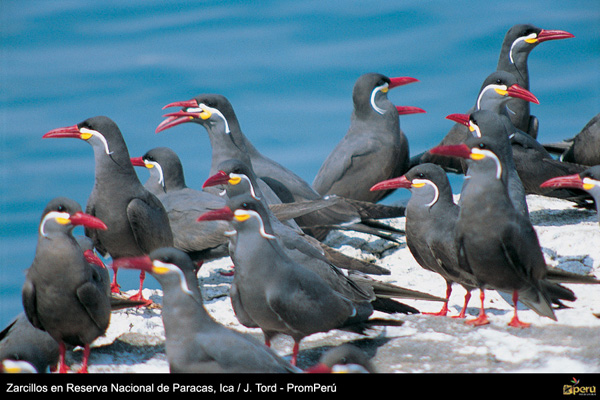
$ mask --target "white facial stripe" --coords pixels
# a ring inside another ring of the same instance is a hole
[[[210,107],[202,103],[200,105],[199,103],[199,108],[188,108],[187,111],[190,112],[196,112],[200,113],[205,111],[208,110],[211,114],[216,115],[217,115],[223,119],[225,126],[225,133],[229,135],[230,131],[229,125],[227,120],[224,116],[218,109]]]
[[[380,114],[384,114],[385,110],[382,109],[377,106],[375,102],[376,93],[384,89],[388,90],[389,84],[387,83],[384,84],[375,88],[374,89],[371,94],[370,102],[373,109]]]
[[[508,90],[507,86],[505,85],[489,84],[491,85],[488,85],[483,89],[478,97],[477,102],[477,109],[481,109],[481,108],[480,104],[482,99],[486,92],[490,90],[494,90],[495,91],[497,89],[505,91]]]
[[[267,233],[265,230],[264,223],[261,217],[256,211],[248,210],[236,210],[233,214],[237,216],[240,215],[249,215],[253,218],[255,218],[259,221],[260,225],[259,231],[260,235],[266,239],[276,239],[276,237]]]
[[[469,124],[470,127],[474,129],[472,131],[470,130],[473,135],[479,138],[483,137],[482,136],[480,129],[478,125],[470,121]]]
[[[164,176],[161,165],[158,162],[146,160],[143,160],[145,164],[149,164],[153,166],[158,172],[159,176],[158,182],[164,189]]]
[[[45,232],[45,225],[47,221],[53,219],[57,219],[59,218],[68,220],[70,218],[70,214],[65,212],[52,211],[47,214],[44,217],[40,225],[40,226],[39,230],[41,235],[46,236],[47,236]]]
[[[473,147],[472,152],[476,154],[481,154],[487,157],[491,158],[495,161],[497,170],[496,173],[496,179],[500,179],[502,174],[502,166],[500,161],[498,157],[492,152],[488,150],[474,148]]]
[[[513,54],[513,50],[518,43],[524,41],[528,39],[535,39],[537,38],[537,34],[535,33],[530,34],[530,35],[517,38],[512,44],[510,49],[509,56],[511,64],[514,64]]]
[[[105,138],[100,132],[93,130],[85,128],[81,128],[79,133],[86,133],[96,137],[101,140],[104,145],[106,154],[109,155],[111,154],[108,144]]]
[[[586,177],[582,179],[583,184],[588,185],[600,186],[600,181],[587,177]]]
[[[413,185],[414,184],[425,184],[431,186],[434,190],[434,195],[433,199],[430,203],[426,204],[427,207],[431,207],[433,205],[438,201],[439,197],[439,190],[437,186],[432,181],[425,179],[416,179],[412,180]]]
[[[179,275],[180,283],[180,287],[183,292],[190,295],[193,295],[187,284],[185,277],[182,270],[174,264],[166,263],[159,260],[153,260],[153,267],[166,269]]]
[[[247,182],[250,188],[250,192],[252,197],[258,201],[260,201],[260,197],[256,195],[255,189],[250,180],[248,176],[244,174],[240,174],[230,173],[230,178],[238,178]]]

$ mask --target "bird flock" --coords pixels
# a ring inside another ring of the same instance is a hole
[[[112,310],[153,305],[142,293],[146,273],[157,279],[163,291],[161,310],[166,340],[165,350],[171,372],[288,373],[350,371],[376,372],[362,354],[350,345],[334,348],[314,367],[301,371],[296,364],[302,340],[312,334],[337,330],[362,333],[375,326],[401,326],[399,315],[421,312],[402,302],[402,298],[441,302],[443,308],[434,316],[448,316],[448,301],[455,283],[466,289],[463,309],[456,317],[475,327],[490,323],[484,307],[485,291],[495,290],[511,298],[515,313],[509,325],[515,328],[529,327],[516,313],[519,302],[542,316],[557,320],[555,311],[577,297],[564,283],[598,283],[595,277],[575,275],[546,265],[538,237],[531,223],[525,195],[535,194],[568,200],[576,207],[594,209],[600,197],[600,145],[599,116],[591,120],[576,137],[557,143],[541,144],[537,118],[530,113],[530,103],[540,103],[529,87],[528,55],[540,42],[574,37],[568,32],[518,24],[509,29],[504,37],[497,66],[484,81],[470,111],[446,116],[454,123],[448,134],[424,153],[411,156],[406,135],[400,128],[399,116],[425,112],[419,107],[396,106],[387,98],[389,90],[418,81],[411,77],[388,77],[379,73],[365,73],[357,79],[352,93],[353,107],[348,132],[325,160],[311,184],[263,154],[246,138],[229,100],[221,94],[200,94],[188,100],[170,102],[163,109],[173,109],[156,128],[157,134],[185,123],[197,123],[207,132],[212,150],[211,168],[202,189],[187,187],[181,161],[172,149],[158,146],[141,155],[130,155],[119,126],[108,117],[98,116],[47,132],[42,138],[75,138],[92,145],[95,164],[95,182],[84,209],[69,197],[51,199],[41,215],[34,260],[27,272],[22,292],[23,310],[0,335],[0,356],[3,372],[71,372],[64,354],[75,347],[83,347],[83,363],[78,372],[87,372],[91,344],[108,330]],[[441,275],[448,288],[443,296],[408,289],[377,279],[390,271],[375,264],[342,253],[326,244],[327,234],[336,230],[361,232],[397,243],[405,243],[420,267]],[[264,342],[222,325],[206,311],[197,275],[204,262],[230,256],[233,278],[229,295],[236,318],[244,326],[262,331]],[[124,299],[116,276],[122,268],[141,272],[138,294]],[[276,335],[289,336],[295,341],[291,358],[282,358],[270,345]],[[393,190],[408,189],[412,195],[404,207],[381,203]],[[480,315],[468,320],[466,310],[473,290],[480,292]],[[466,175],[458,202],[454,199],[447,174]],[[407,218],[403,231],[385,222],[390,218]],[[141,183],[135,167],[149,170],[148,181]],[[73,237],[74,226],[84,226],[84,237]],[[375,310],[386,316],[374,318]]]

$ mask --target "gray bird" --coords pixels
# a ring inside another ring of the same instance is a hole
[[[343,344],[332,348],[323,353],[317,364],[307,369],[305,372],[310,373],[377,373],[377,369],[365,352],[353,345],[348,343]]]
[[[474,104],[467,114],[471,114],[476,111],[481,110],[489,110],[505,116],[508,120],[507,127],[511,135],[515,129],[510,119],[507,107],[509,99],[514,98],[522,99],[524,101],[539,104],[538,99],[528,90],[520,86],[516,77],[508,72],[502,71],[496,71],[487,76],[481,86]],[[442,166],[446,171],[456,173],[465,173],[466,169],[464,160],[457,158],[452,158],[434,155],[429,152],[425,152],[415,157],[411,161],[411,165],[428,162],[437,164]],[[438,145],[451,145],[463,143],[468,138],[473,135],[467,126],[457,120],[450,130]]]
[[[158,280],[163,290],[162,316],[166,340],[166,353],[171,373],[288,373],[300,371],[269,348],[252,337],[225,327],[214,320],[206,310],[192,260],[183,251],[173,248],[162,248],[154,251],[148,256],[129,258],[122,258],[116,261],[120,268],[132,268],[145,270]]]
[[[108,227],[107,231],[86,230],[86,235],[93,239],[95,248],[104,257],[109,255],[114,260],[121,257],[129,257],[147,254],[155,248],[173,246],[173,236],[166,211],[161,202],[154,195],[144,188],[138,177],[130,160],[129,152],[121,132],[116,123],[107,117],[100,116],[90,118],[76,125],[54,129],[45,134],[42,138],[75,138],[85,140],[93,147],[95,162],[95,183],[87,202],[86,213],[100,218]],[[142,270],[140,277],[140,289],[133,299],[144,300],[142,290],[145,274]],[[115,269],[113,279],[113,291],[118,291]]]
[[[409,142],[400,127],[399,115],[401,111],[388,98],[387,92],[392,88],[418,81],[414,78],[406,77],[390,78],[378,73],[367,73],[359,77],[354,86],[352,95],[353,105],[349,130],[324,161],[313,181],[312,186],[321,195],[337,195],[342,197],[376,203],[388,196],[394,190],[371,192],[369,188],[381,181],[402,175],[408,170],[409,156]],[[408,108],[401,113],[424,112],[424,110],[415,108]]]
[[[224,96],[215,94],[204,94],[188,101],[171,103],[164,107],[182,107],[181,111],[164,115],[166,119],[155,130],[159,132],[183,123],[192,122],[200,124],[207,130],[212,148],[211,176],[217,173],[218,164],[229,159],[237,159],[251,166],[259,180],[262,190],[266,197],[271,190],[281,202],[286,203],[318,200],[324,198],[305,181],[296,174],[283,166],[260,153],[243,133],[232,106]],[[297,223],[306,232],[321,240],[325,238],[332,226],[353,226],[392,241],[399,241],[396,237],[399,232],[393,228],[371,220],[385,218],[391,213],[401,214],[404,209],[397,207],[388,207],[381,215],[382,206],[370,208],[364,202],[357,211],[357,206],[347,201],[343,201],[315,212],[296,218]],[[272,205],[274,203],[270,196],[267,200]],[[362,216],[368,214],[369,219]]]
[[[223,221],[207,221],[203,223],[195,222],[198,217],[208,211],[222,208],[225,204],[225,200],[215,194],[191,188],[186,184],[183,166],[179,157],[172,149],[165,147],[158,147],[150,150],[140,157],[131,157],[132,165],[143,167],[150,171],[150,176],[143,185],[160,200],[167,212],[174,239],[174,247],[186,252],[195,262],[199,262],[228,256],[226,231],[230,229],[229,224]]]
[[[35,327],[47,332],[59,345],[59,372],[67,372],[68,368],[65,363],[66,344],[72,346],[80,346],[84,347],[83,362],[80,372],[87,372],[90,344],[98,337],[104,334],[109,324],[111,311],[109,282],[98,274],[97,270],[88,263],[81,248],[72,234],[74,227],[80,224],[88,229],[106,230],[106,225],[96,217],[83,213],[78,203],[66,198],[55,198],[45,207],[39,227],[38,240],[34,260],[27,272],[22,291],[22,299],[25,313],[30,323]]]
[[[494,137],[469,138],[463,145],[440,146],[430,150],[437,154],[460,157],[468,159],[470,180],[461,192],[461,205],[456,228],[456,235],[458,258],[461,265],[475,276],[480,292],[481,305],[480,314],[476,319],[467,321],[468,324],[481,325],[489,323],[484,307],[485,289],[493,289],[506,293],[512,293],[514,315],[509,326],[524,327],[530,325],[519,320],[517,313],[517,305],[519,300],[540,315],[557,320],[551,304],[557,299],[572,301],[576,299],[572,291],[547,279],[547,268],[537,235],[530,221],[515,209],[509,197],[506,183],[507,175],[495,148]]]
[[[219,212],[214,212],[201,218],[217,218],[231,221],[235,232],[234,251],[230,251],[235,267],[235,272],[230,294],[234,311],[241,324],[250,327],[259,327],[263,332],[266,344],[270,345],[271,339],[278,334],[290,335],[294,341],[292,364],[296,364],[300,341],[304,338],[315,333],[339,329],[362,333],[370,327],[378,325],[400,325],[400,320],[370,319],[374,309],[372,302],[377,298],[371,290],[354,282],[332,266],[330,271],[336,274],[337,279],[324,279],[322,273],[326,272],[298,263],[288,256],[272,227],[265,208],[250,196],[238,196],[228,200],[228,206]]]
[[[286,243],[285,247],[293,249],[300,249],[311,257],[326,257],[329,262],[343,269],[355,270],[370,274],[389,274],[389,271],[375,264],[350,257],[334,249],[306,234],[295,225],[289,226],[275,218],[275,213],[279,214],[278,205],[270,205],[268,210],[274,213],[267,212],[272,226]],[[224,195],[229,198],[250,194],[257,201],[262,202],[264,208],[268,206],[257,183],[258,179],[250,167],[246,164],[239,160],[232,159],[222,162],[217,173],[206,180],[203,187],[214,187],[219,186],[224,188]]]
[[[528,68],[528,57],[532,50],[539,44],[546,41],[570,38],[575,37],[571,33],[561,30],[552,30],[542,29],[530,24],[516,24],[507,31],[503,40],[496,69],[499,71],[505,71],[514,75],[517,79],[520,86],[528,90],[530,89],[530,80]],[[530,103],[523,99],[513,98],[508,101],[508,107],[513,124],[520,130],[528,134],[534,138],[538,137],[538,128],[539,124],[537,118],[530,114]]]
[[[55,370],[59,360],[59,346],[56,340],[46,332],[33,326],[29,321],[24,313],[19,313],[0,333],[0,360],[26,361],[34,367],[36,373],[45,373]]]
[[[446,300],[449,300],[454,282],[460,284],[466,291],[464,306],[457,317],[464,318],[472,290],[478,287],[474,276],[462,267],[458,261],[455,236],[456,226],[460,208],[454,201],[451,185],[445,172],[438,164],[425,163],[412,168],[403,176],[380,182],[373,186],[372,190],[385,190],[391,188],[405,188],[411,190],[411,196],[407,204],[406,215],[406,242],[411,253],[420,266],[427,270],[437,273],[446,280]],[[448,305],[446,301],[440,311],[432,315],[446,316],[448,312]]]
[[[598,113],[583,127],[579,133],[572,138],[556,143],[544,144],[544,148],[553,154],[558,154],[561,161],[573,163],[588,166],[600,165],[600,113]]]
[[[593,196],[595,204],[597,208],[598,218],[600,223],[600,208],[598,206],[600,199],[600,165],[591,167],[580,173],[566,176],[562,176],[550,179],[540,185],[544,187],[573,188],[584,190]]]

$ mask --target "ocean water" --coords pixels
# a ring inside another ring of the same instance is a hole
[[[41,140],[43,134],[53,128],[72,125],[94,115],[107,115],[116,121],[125,137],[131,156],[140,156],[152,147],[167,146],[177,151],[183,162],[189,186],[200,187],[208,175],[211,151],[205,129],[189,123],[155,135],[154,130],[161,121],[165,104],[207,92],[221,93],[231,100],[244,131],[257,148],[311,182],[324,159],[343,136],[350,122],[352,84],[365,72],[378,72],[391,76],[413,76],[420,82],[389,91],[394,104],[419,106],[428,112],[400,118],[413,155],[436,145],[452,125],[444,116],[470,109],[483,79],[494,70],[505,32],[515,23],[531,23],[546,29],[564,29],[574,34],[576,38],[542,43],[530,55],[531,90],[542,103],[531,108],[540,121],[540,141],[549,142],[574,136],[600,109],[600,3],[596,0],[556,0],[484,2],[460,0],[451,2],[435,1],[259,1],[183,2],[150,0],[114,1],[0,1],[0,327],[21,311],[21,289],[26,271],[34,257],[39,219],[47,202],[57,196],[69,196],[84,205],[93,186],[94,168],[92,147],[79,140]],[[123,271],[119,280],[124,290],[137,288],[138,273]],[[409,193],[397,192],[387,202],[405,201]],[[159,287],[150,276],[145,287]],[[140,179],[145,182],[148,173],[139,171]],[[458,191],[460,177],[451,178]]]

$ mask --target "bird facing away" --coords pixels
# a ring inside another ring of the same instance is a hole
[[[261,183],[261,189],[266,196],[266,186],[284,203],[321,200],[323,196],[316,191],[305,181],[296,174],[278,163],[260,153],[243,133],[232,106],[225,96],[215,94],[202,94],[189,101],[171,103],[164,107],[182,107],[181,111],[164,115],[166,119],[155,130],[159,132],[183,123],[194,122],[202,125],[208,133],[212,149],[211,176],[218,172],[218,166],[226,160],[238,159],[251,167]],[[385,217],[381,217],[381,207],[374,209],[363,204],[356,205],[345,201],[296,218],[298,225],[307,233],[320,240],[325,238],[332,226],[344,226],[364,230],[389,240],[396,241],[396,230],[383,224],[369,221],[369,226],[365,226],[362,213],[367,213],[370,220],[386,218],[390,211],[385,209]]]
[[[600,113],[597,113],[581,130],[581,131],[572,138],[556,143],[544,144],[544,147],[550,152],[560,155],[560,160],[563,161],[588,166],[600,165]]]
[[[130,268],[143,269],[157,279],[163,290],[163,301],[162,316],[166,339],[166,351],[171,373],[290,373],[299,371],[272,350],[252,337],[228,328],[215,321],[205,309],[201,292],[193,263],[187,254],[175,248],[162,248],[154,251],[148,256],[120,259],[116,261],[120,268]]]
[[[269,345],[272,338],[279,334],[291,336],[294,341],[292,364],[296,364],[300,341],[304,338],[315,333],[339,329],[362,333],[370,326],[385,324],[398,325],[400,321],[370,319],[373,309],[372,301],[376,299],[373,293],[364,289],[341,273],[337,281],[325,280],[317,271],[296,262],[286,254],[273,229],[262,205],[250,196],[239,196],[228,200],[228,206],[219,212],[214,212],[202,218],[218,218],[231,221],[234,230],[232,244],[236,246],[234,251],[230,251],[236,269],[230,295],[235,315],[243,325],[250,327],[260,327],[265,337],[265,343]]]
[[[517,313],[517,304],[519,300],[540,315],[557,320],[551,305],[556,298],[572,301],[576,298],[571,291],[547,279],[547,268],[537,235],[530,221],[515,209],[509,197],[506,182],[507,174],[494,147],[492,137],[470,138],[462,145],[435,147],[431,152],[448,156],[462,157],[468,160],[470,182],[461,190],[461,202],[456,231],[458,258],[463,268],[470,270],[476,279],[480,290],[481,307],[479,317],[466,323],[477,325],[489,323],[484,307],[485,289],[494,289],[504,293],[512,293],[514,314],[509,326],[525,327],[530,325],[519,320]]]
[[[109,256],[113,259],[147,254],[154,249],[173,245],[173,236],[166,211],[163,205],[154,195],[144,188],[137,175],[131,162],[129,152],[122,134],[116,123],[107,117],[100,116],[90,118],[76,125],[54,129],[45,134],[42,138],[76,138],[86,141],[92,146],[95,160],[95,183],[87,202],[86,213],[100,218],[108,227],[107,231],[86,230],[86,235],[93,239],[95,247],[103,257]],[[140,273],[140,287],[135,299],[143,299],[142,290],[145,273]],[[113,291],[118,291],[115,269],[113,280]]]
[[[451,186],[445,171],[439,165],[428,163],[414,166],[403,176],[380,182],[373,186],[372,190],[384,190],[388,188],[405,188],[411,190],[411,196],[407,204],[406,213],[406,242],[411,253],[420,266],[427,270],[437,273],[446,280],[446,300],[449,300],[454,282],[462,285],[466,291],[464,305],[457,318],[464,318],[472,290],[478,286],[472,274],[462,268],[458,261],[455,236],[456,225],[460,208],[454,201]],[[448,305],[446,301],[440,311],[434,315],[446,316],[448,312]]]
[[[43,213],[39,227],[37,245],[34,259],[27,273],[22,292],[24,311],[30,323],[35,327],[47,332],[59,345],[59,372],[63,373],[68,371],[65,361],[66,344],[73,346],[82,346],[84,350],[83,364],[79,372],[87,372],[90,344],[98,337],[104,334],[109,324],[111,311],[109,282],[101,277],[96,269],[88,263],[81,248],[72,233],[75,226],[81,225],[89,229],[105,230],[106,226],[101,220],[82,212],[78,203],[67,198],[56,198],[49,202]]]
[[[408,108],[396,107],[388,98],[387,92],[392,88],[418,81],[409,77],[390,78],[378,73],[368,73],[360,76],[355,83],[352,94],[353,106],[349,128],[346,134],[325,160],[314,179],[312,186],[321,195],[335,195],[363,201],[378,202],[390,194],[391,190],[373,192],[368,189],[378,182],[402,175],[407,170],[409,161],[409,146],[407,138],[401,129],[398,114],[403,113],[424,112],[424,110],[413,107]]]
[[[509,72],[515,76],[518,80],[518,84],[525,89],[530,90],[530,79],[528,67],[528,57],[532,50],[539,44],[548,41],[575,37],[571,33],[561,30],[552,30],[542,29],[530,24],[516,24],[509,29],[505,35],[502,43],[497,65],[495,70]],[[524,99],[512,98],[508,103],[511,119],[516,128],[528,134],[534,138],[538,137],[538,128],[539,124],[536,117],[530,114],[530,103]]]
[[[541,185],[545,187],[572,188],[584,190],[593,196],[595,205],[596,205],[599,223],[600,221],[600,207],[598,206],[600,199],[600,164],[587,169],[581,173],[553,178],[548,180]]]

